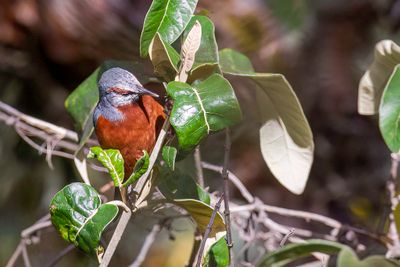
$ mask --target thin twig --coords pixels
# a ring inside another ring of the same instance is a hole
[[[388,250],[386,254],[387,257],[396,257],[400,256],[400,246],[399,233],[398,233],[394,215],[394,211],[399,203],[396,192],[397,190],[398,164],[399,166],[400,155],[398,154],[392,153],[391,158],[392,158],[391,165],[391,174],[387,182],[387,190],[389,195],[391,206],[391,211],[389,214],[389,227],[387,235],[393,242],[388,244]]]
[[[23,248],[25,245],[25,244],[24,240],[21,240],[14,252],[10,258],[6,266],[7,267],[13,267],[18,259],[20,255],[22,252]]]
[[[206,242],[210,233],[211,233],[212,228],[216,215],[220,208],[222,200],[223,200],[224,196],[224,194],[222,194],[220,198],[216,204],[213,211],[206,229],[202,239],[198,253],[198,259],[197,257],[196,267],[200,267],[201,261],[203,254]]]
[[[194,240],[190,257],[188,262],[186,265],[186,267],[192,267],[196,259],[197,254],[198,256],[199,249],[202,239],[202,237],[200,232],[196,227],[196,231],[194,235]]]
[[[55,258],[51,260],[47,266],[45,267],[52,267],[56,266],[57,263],[65,256],[70,252],[73,250],[74,250],[75,246],[72,244],[69,245],[57,254]]]
[[[228,177],[229,179],[235,186],[239,191],[244,198],[249,203],[253,203],[255,199],[252,195],[243,184],[239,178],[235,175],[232,172],[228,171]],[[214,171],[222,174],[223,167],[206,162],[202,161],[202,167],[206,169]]]
[[[29,257],[26,246],[26,240],[23,240],[25,243],[23,247],[22,248],[22,256],[24,263],[25,267],[29,267],[33,266],[31,265]]]
[[[160,223],[154,225],[150,233],[147,235],[145,240],[139,253],[136,257],[135,261],[131,264],[130,263],[129,267],[140,267],[146,258],[147,255],[158,234],[162,229],[163,225]]]
[[[197,180],[200,186],[204,188],[204,177],[202,165],[201,156],[200,145],[199,145],[195,148],[194,155],[194,159],[195,163]]]
[[[229,177],[228,170],[228,166],[230,154],[231,143],[230,132],[229,128],[228,127],[225,131],[225,135],[224,156],[224,160],[222,172],[223,183],[224,201],[224,208],[225,221],[227,236],[227,244],[229,251],[229,262],[228,266],[234,266],[233,257],[233,253],[232,246],[233,248],[231,229],[230,213],[229,206],[229,194],[228,175]]]
[[[102,258],[100,263],[100,267],[107,267],[110,261],[123,234],[132,214],[131,210],[124,203],[120,201],[112,201],[107,203],[110,203],[115,204],[120,206],[123,207],[123,212],[112,237]]]

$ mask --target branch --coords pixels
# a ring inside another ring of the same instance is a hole
[[[387,235],[393,242],[388,244],[388,250],[386,254],[387,257],[400,257],[400,244],[399,235],[395,221],[394,212],[399,202],[396,191],[397,191],[397,187],[398,167],[400,158],[399,154],[392,153],[391,158],[392,158],[391,165],[391,174],[387,182],[387,191],[390,199],[391,207],[391,211],[389,214],[389,227]]]
[[[203,254],[206,242],[211,231],[216,215],[220,208],[222,200],[223,200],[224,196],[222,195],[216,204],[213,211],[206,229],[204,235],[200,244],[200,247],[198,253],[198,258],[196,263],[196,267],[200,267],[201,261]]]
[[[224,205],[225,209],[224,210],[226,230],[227,232],[227,243],[229,254],[229,262],[228,266],[234,266],[233,257],[233,255],[232,246],[233,248],[231,229],[230,213],[229,206],[229,199],[228,170],[228,166],[231,146],[230,129],[226,127],[225,131],[224,160],[222,172],[221,174],[223,179],[223,187]]]
[[[195,148],[194,155],[194,159],[195,163],[197,180],[199,184],[203,189],[204,187],[204,177],[202,164],[201,160],[201,156],[200,145],[199,145]]]

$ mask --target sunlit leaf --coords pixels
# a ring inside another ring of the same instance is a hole
[[[241,110],[233,90],[228,81],[219,74],[214,74],[205,80],[193,86],[180,82],[170,82],[167,87],[167,92],[174,102],[173,108],[171,112],[170,121],[175,131],[178,138],[179,148],[186,151],[193,149],[204,138],[210,133],[232,126],[241,120]]]
[[[51,221],[62,237],[87,253],[94,254],[99,253],[104,250],[99,244],[102,233],[107,226],[117,215],[118,211],[118,207],[113,204],[102,204],[99,196],[95,189],[88,185],[81,183],[73,183],[66,186],[55,195],[52,200],[50,206]]]
[[[129,178],[124,182],[123,186],[126,187],[135,182],[148,170],[150,162],[150,158],[148,153],[145,151],[143,151],[143,156],[137,160],[136,164],[135,164],[133,172]]]
[[[199,49],[201,41],[202,31],[201,25],[197,20],[188,33],[182,45],[181,50],[181,59],[182,59],[179,71],[179,75],[176,80],[182,82],[186,82],[189,73],[194,63],[197,50]]]
[[[232,50],[225,50],[220,53],[220,60],[223,73],[233,75],[251,81],[256,89],[256,99],[260,113],[262,125],[260,129],[260,143],[262,155],[270,170],[280,183],[293,193],[297,194],[301,194],[304,190],[309,174],[313,160],[314,146],[312,132],[299,102],[293,90],[288,82],[282,74],[276,74],[254,73],[250,61],[243,55]]]
[[[207,204],[201,201],[193,199],[177,199],[173,202],[179,206],[186,210],[191,216],[196,223],[201,232],[205,231],[209,222],[213,212],[213,208]],[[216,215],[209,237],[213,237],[219,232],[225,231],[225,226],[224,221],[222,215],[218,212]]]
[[[389,79],[383,92],[380,106],[379,111],[379,124],[381,133],[385,142],[389,148],[392,152],[397,153],[400,151],[400,127],[399,123],[400,113],[400,65],[397,65],[394,69],[393,73]]]
[[[339,252],[345,246],[339,243],[323,240],[316,240],[308,240],[303,243],[290,244],[285,246],[282,248],[272,252],[263,257],[260,261],[256,266],[261,267],[269,267],[273,265],[281,262],[285,262],[287,263],[294,260],[308,256],[314,252],[319,252],[327,254],[334,254]]]
[[[149,51],[149,55],[151,60],[154,67],[154,72],[158,75],[162,77],[167,81],[173,81],[178,71],[178,65],[180,60],[180,56],[172,46],[162,40],[159,34],[160,33],[156,33],[150,45]]]
[[[122,185],[124,178],[124,160],[119,150],[115,149],[108,149],[104,150],[100,147],[91,147],[87,158],[95,158],[101,162],[103,166],[107,169],[114,183],[114,187],[119,187]]]
[[[143,28],[140,39],[140,55],[143,57],[147,56],[150,43],[157,32],[159,33],[161,37],[166,43],[171,44],[181,35],[195,10],[198,0],[153,0],[149,10],[146,15]]]
[[[229,252],[228,247],[226,241],[226,235],[223,235],[215,241],[214,242],[206,253],[206,254],[203,260],[202,266],[205,267],[224,267],[228,266],[229,260]]]
[[[119,67],[134,73],[140,82],[145,83],[148,79],[143,72],[144,68],[141,64],[127,61],[110,60],[105,62],[98,68],[74,90],[68,97],[65,102],[65,106],[68,112],[74,121],[76,130],[80,133],[80,147],[84,144],[93,132],[93,123],[92,114],[99,99],[98,88],[97,84],[103,72],[114,67]]]
[[[190,175],[180,172],[179,170],[171,171],[164,169],[161,176],[158,186],[161,192],[166,197],[171,200],[182,199],[194,199],[199,200],[207,204],[210,204],[210,198],[209,194],[200,187]]]
[[[343,248],[339,254],[336,267],[379,267],[396,267],[400,266],[400,265],[393,261],[386,259],[385,256],[381,255],[376,255],[368,257],[367,258],[363,260],[359,260],[357,256],[353,250],[349,248]]]
[[[169,146],[164,146],[162,150],[162,157],[163,159],[166,163],[169,168],[173,171],[175,168],[175,163],[177,154],[177,150],[175,147]]]
[[[359,82],[358,103],[358,112],[363,115],[372,115],[378,112],[382,94],[383,91],[389,78],[393,72],[395,66],[400,63],[400,47],[391,40],[383,40],[376,44],[374,56],[374,60]]]

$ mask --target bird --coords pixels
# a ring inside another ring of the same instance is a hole
[[[95,132],[100,145],[104,149],[118,149],[124,160],[124,166],[125,178],[129,177],[132,173],[136,162],[142,156],[144,150],[151,153],[156,141],[156,136],[161,128],[162,124],[166,117],[163,106],[155,99],[158,95],[143,87],[134,75],[130,72],[124,69],[117,67],[113,67],[102,73],[98,82],[99,96],[99,100],[94,110],[93,116],[93,120]]]

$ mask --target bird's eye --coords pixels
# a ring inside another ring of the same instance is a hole
[[[113,92],[121,95],[127,95],[131,94],[131,91],[126,90],[119,88],[113,87],[108,89],[107,90],[108,94],[109,93]]]

